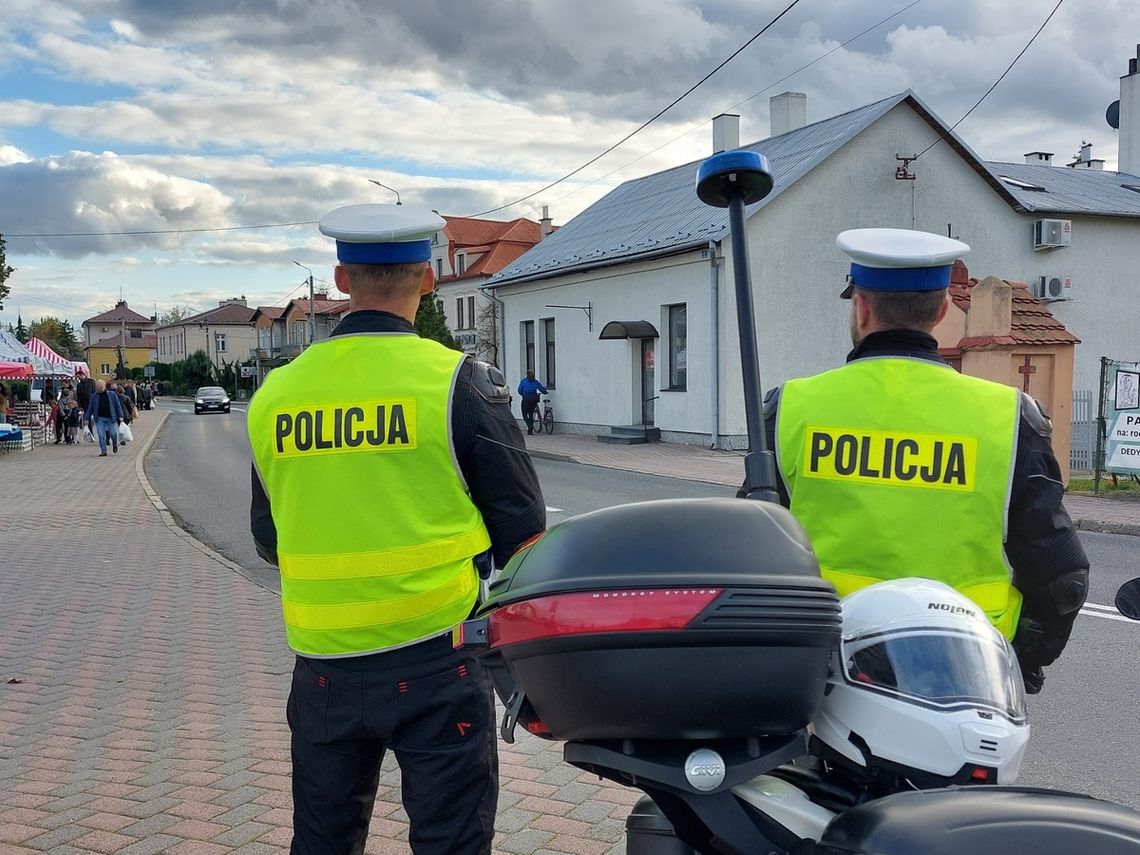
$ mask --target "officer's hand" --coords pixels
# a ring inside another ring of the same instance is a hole
[[[1045,679],[1045,675],[1042,667],[1038,666],[1034,666],[1031,668],[1023,668],[1022,670],[1025,688],[1026,693],[1032,695],[1037,694],[1042,690]]]

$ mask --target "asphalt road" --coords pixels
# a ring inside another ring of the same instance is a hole
[[[1140,809],[1140,722],[1140,624],[1124,620],[1111,609],[1114,593],[1121,583],[1140,573],[1140,542],[1134,537],[1084,532],[1080,534],[1094,566],[1092,593],[1062,660],[1047,671],[1045,692],[1029,699],[1033,735],[1020,783],[1092,794]],[[256,556],[248,531],[250,454],[245,435],[244,407],[235,406],[230,414],[194,415],[190,402],[160,400],[159,407],[173,412],[146,459],[146,474],[184,528],[244,568],[246,575],[259,584],[278,589],[276,570]],[[548,506],[548,520],[552,524],[573,515],[616,504],[660,498],[732,495],[730,488],[546,460],[535,461]],[[313,524],[319,525],[321,512],[316,511]]]

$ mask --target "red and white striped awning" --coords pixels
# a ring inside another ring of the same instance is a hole
[[[25,343],[25,347],[35,355],[51,362],[71,367],[71,361],[60,355],[42,340],[33,336]]]

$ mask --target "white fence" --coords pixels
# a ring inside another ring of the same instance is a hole
[[[1094,390],[1074,390],[1072,402],[1072,426],[1070,456],[1070,470],[1076,472],[1093,472],[1096,449],[1097,401]]]

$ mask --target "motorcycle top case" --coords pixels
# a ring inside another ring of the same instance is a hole
[[[815,853],[822,855],[957,855],[964,853],[998,853],[1005,855],[1130,855],[1140,852],[1140,813],[1087,796],[1029,788],[980,786],[899,793],[846,810],[830,823]]]
[[[726,739],[792,733],[805,727],[822,701],[830,654],[840,635],[840,603],[833,587],[820,576],[817,560],[801,527],[791,514],[779,505],[740,499],[677,499],[624,505],[581,515],[559,524],[511,559],[480,611],[487,641],[483,654],[502,695],[521,685],[528,703],[519,719],[530,732],[558,739]]]

